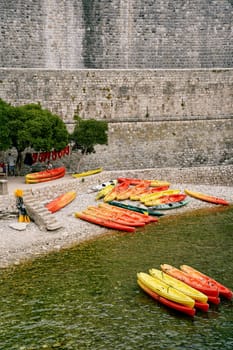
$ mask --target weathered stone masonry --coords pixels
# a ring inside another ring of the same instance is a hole
[[[0,69],[0,96],[13,104],[23,104],[33,102],[40,102],[43,107],[47,108],[61,116],[71,130],[75,112],[84,118],[93,118],[109,121],[109,142],[108,146],[97,147],[97,153],[87,157],[85,164],[86,168],[104,165],[106,170],[160,167],[184,167],[204,165],[223,165],[232,164],[233,160],[233,96],[233,69],[181,70],[70,70]]]
[[[0,67],[67,69],[93,68],[116,69],[172,68],[208,68],[221,67],[228,68],[233,66],[232,26],[233,20],[233,0],[103,0],[36,0],[30,1],[0,0]]]
[[[40,0],[28,1],[0,0],[0,93],[0,97],[15,105],[40,102],[42,106],[61,116],[68,128],[72,131],[74,114],[78,114],[84,118],[94,118],[109,121],[109,146],[96,147],[97,152],[87,157],[83,167],[87,168],[103,165],[106,170],[121,169],[208,166],[227,165],[233,163],[233,32],[233,0],[175,0]],[[71,160],[75,170],[77,158],[74,153]]]

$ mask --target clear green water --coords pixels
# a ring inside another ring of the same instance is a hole
[[[232,302],[223,300],[219,306],[211,306],[208,313],[198,312],[193,319],[168,309],[154,301],[140,290],[136,283],[136,272],[145,271],[152,267],[158,268],[162,262],[177,266],[187,264],[193,266],[215,278],[232,289],[233,283],[233,207],[199,211],[192,214],[160,219],[158,224],[149,225],[133,234],[116,233],[107,235],[98,239],[59,253],[52,254],[15,268],[1,271],[0,290],[0,350],[58,349],[73,350],[95,349],[113,350],[148,349],[217,349],[233,349],[233,312]]]

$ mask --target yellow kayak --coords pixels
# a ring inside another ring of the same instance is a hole
[[[166,283],[172,287],[175,288],[195,300],[205,303],[207,303],[208,298],[206,295],[199,291],[191,287],[185,283],[157,269],[150,269],[149,272],[151,276],[156,278]]]
[[[143,203],[148,202],[153,200],[157,200],[160,197],[166,195],[170,195],[177,194],[181,191],[177,189],[169,189],[167,190],[161,191],[148,194],[145,193],[145,194],[140,197],[140,201]]]
[[[95,199],[98,200],[106,196],[115,186],[116,185],[110,184],[109,184],[98,192]]]
[[[137,274],[137,276],[138,280],[151,290],[163,297],[174,302],[193,308],[195,304],[195,300],[190,297],[176,289],[172,287],[166,283],[156,278],[155,278],[148,274],[143,272],[141,272]]]
[[[101,168],[99,168],[91,170],[85,172],[72,174],[73,177],[78,178],[87,176],[99,173],[103,171],[103,170],[102,166]]]
[[[151,180],[150,185],[152,187],[168,186],[170,186],[170,182],[159,180]]]
[[[179,194],[180,192],[180,190],[166,190],[168,191],[163,191],[163,194],[157,195],[156,197],[152,197],[148,199],[145,199],[144,201],[144,205],[149,206],[153,206],[157,204],[158,199],[164,196],[173,195]]]

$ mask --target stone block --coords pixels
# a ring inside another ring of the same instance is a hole
[[[0,195],[7,195],[8,193],[8,180],[0,180]]]

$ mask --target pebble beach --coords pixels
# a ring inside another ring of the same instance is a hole
[[[75,217],[75,213],[83,210],[90,205],[97,205],[99,201],[95,201],[96,192],[93,192],[91,188],[96,184],[101,183],[102,179],[114,179],[112,171],[109,175],[105,172],[104,177],[94,175],[84,182],[80,181],[78,187],[77,196],[75,200],[63,209],[53,214],[62,224],[62,228],[55,231],[41,231],[37,225],[33,222],[28,223],[23,230],[18,230],[12,227],[18,222],[17,215],[1,220],[0,231],[0,268],[6,268],[10,266],[18,265],[26,261],[54,251],[59,251],[81,243],[82,242],[96,238],[106,234],[111,234],[112,230],[107,229],[81,220]],[[178,189],[183,192],[185,188],[222,198],[228,201],[232,206],[233,202],[233,186],[221,186],[213,184],[195,184],[194,183],[171,183],[171,188]],[[216,207],[212,204],[189,197],[189,201],[188,205],[178,209],[164,211],[164,216],[158,220],[162,223],[163,218],[168,216],[181,214],[185,212],[205,208]],[[23,178],[17,177],[12,178],[8,177],[8,190],[10,195],[14,194],[15,189],[19,188],[23,189],[27,186],[24,182]],[[36,184],[39,186],[51,186],[53,182],[64,183],[71,180],[69,176],[65,176],[64,178],[41,184]]]

